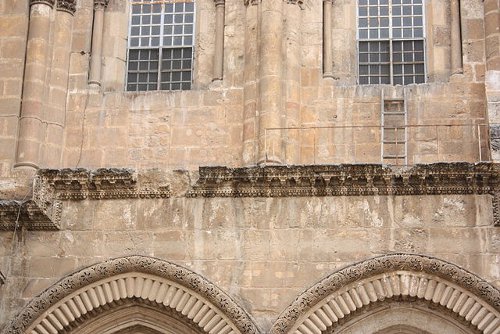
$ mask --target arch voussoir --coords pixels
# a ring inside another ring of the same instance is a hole
[[[397,298],[420,299],[449,310],[482,333],[489,334],[500,334],[500,294],[499,290],[473,274],[450,263],[426,256],[407,254],[392,254],[361,262],[345,268],[325,278],[299,296],[280,316],[270,331],[274,334],[295,333],[293,334],[321,333],[345,318],[371,304]]]
[[[259,334],[258,329],[249,315],[221,290],[201,276],[183,267],[162,260],[141,256],[131,256],[126,258],[113,259],[84,269],[68,276],[45,291],[29,303],[5,330],[3,334],[15,334],[28,333],[32,334],[65,333],[77,322],[90,318],[101,311],[131,300],[153,304],[172,310],[199,327],[201,332],[213,334]]]

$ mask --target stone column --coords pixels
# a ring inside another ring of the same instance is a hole
[[[245,165],[249,165],[256,164],[257,160],[257,154],[258,146],[257,142],[258,126],[257,117],[258,91],[257,76],[259,48],[258,49],[259,33],[259,10],[260,0],[245,0],[246,9],[245,38],[245,57],[244,78],[245,82],[244,87],[244,113],[243,136],[243,147],[242,160]]]
[[[45,114],[47,123],[46,128],[46,135],[43,152],[43,165],[47,167],[55,168],[59,167],[62,151],[62,145],[65,119],[70,61],[73,22],[73,18],[76,8],[76,0],[57,0],[56,13],[54,25],[53,42],[53,49],[50,74],[48,101],[49,101]]]
[[[462,58],[462,46],[461,27],[460,0],[451,0],[450,7],[451,5],[451,73],[456,74],[463,73]]]
[[[214,66],[213,70],[214,80],[223,80],[224,49],[224,36],[225,14],[225,0],[214,0],[216,9],[216,26],[215,45]]]
[[[30,0],[30,16],[26,56],[26,61],[23,85],[23,97],[21,109],[15,167],[39,168],[40,163],[41,145],[44,139],[45,133],[44,114],[45,88],[47,84],[47,68],[50,54],[49,45],[51,26],[51,16],[55,0]]]
[[[492,160],[496,162],[500,162],[500,4],[498,0],[484,0],[484,16],[486,67],[485,79],[487,107],[490,126],[490,140],[491,144]]]
[[[283,1],[271,0],[262,0],[261,9],[260,31],[259,80],[259,97],[260,102],[258,110],[259,120],[259,130],[258,141],[259,145],[258,160],[258,164],[281,164],[283,160],[282,153],[282,147],[283,143],[282,139],[281,130],[270,130],[282,127],[282,121],[283,109],[282,100],[283,92],[282,83],[283,61],[284,57],[283,50]]]
[[[323,0],[323,77],[333,77],[333,67],[332,46],[332,12],[333,0]]]
[[[300,142],[299,144],[300,132],[296,128],[300,126],[300,86],[301,64],[301,56],[300,31],[302,19],[302,11],[300,7],[301,2],[297,1],[287,1],[285,8],[285,25],[284,29],[285,39],[285,56],[284,61],[286,65],[284,77],[285,83],[285,90],[284,94],[285,102],[286,129],[283,134],[285,146],[284,163],[289,164],[299,164],[300,150]]]
[[[90,66],[89,81],[89,85],[94,86],[100,86],[101,84],[102,51],[103,27],[104,27],[104,11],[108,4],[109,0],[94,0],[94,20],[93,25],[92,44]]]

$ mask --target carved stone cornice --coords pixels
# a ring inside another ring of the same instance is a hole
[[[40,170],[37,178],[43,188],[51,189],[55,199],[60,200],[81,200],[90,199],[94,200],[109,199],[148,198],[166,198],[170,197],[170,193],[169,186],[155,186],[147,183],[139,185],[137,179],[137,174],[131,169],[104,168],[91,171],[84,169]]]
[[[108,6],[109,2],[109,0],[94,0],[94,10],[104,9]]]
[[[39,170],[35,178],[33,186],[33,196],[31,200],[25,201],[0,200],[0,230],[13,230],[17,228],[24,227],[29,230],[60,230],[60,225],[62,206],[62,201],[69,200],[97,200],[143,198],[170,198],[170,190],[168,185],[158,185],[148,181],[138,182],[136,173],[129,169],[115,169],[111,168],[92,171],[84,169]]]
[[[30,6],[32,6],[38,4],[44,4],[50,6],[52,8],[54,7],[55,3],[56,0],[30,0]]]
[[[499,175],[500,165],[489,163],[472,164],[468,163],[437,163],[426,165],[418,165],[411,167],[390,167],[378,164],[289,166],[274,166],[239,168],[213,167],[202,167],[199,172],[200,178],[186,196],[190,197],[285,197],[308,196],[363,196],[386,195],[430,195],[453,194],[495,194],[499,184]]]
[[[263,1],[261,0],[244,0],[245,7],[246,6],[252,5],[253,6],[258,5]]]
[[[72,15],[75,13],[76,9],[76,0],[57,0],[57,9],[58,11],[62,11],[70,13]]]
[[[48,211],[43,210],[39,204],[33,200],[24,201],[6,200],[0,200],[0,230],[19,230],[24,227],[28,230],[58,230],[60,227],[59,223],[60,219],[60,203],[55,203],[51,209],[52,217]]]

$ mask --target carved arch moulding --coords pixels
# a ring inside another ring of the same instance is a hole
[[[361,314],[363,309],[392,300],[401,300],[408,303],[422,301],[444,313],[450,313],[458,321],[465,324],[475,332],[487,334],[500,334],[500,291],[487,282],[467,271],[451,263],[425,256],[408,254],[392,254],[378,257],[354,264],[329,275],[297,297],[278,318],[271,330],[271,334],[335,333],[334,328],[341,322]]]
[[[177,317],[196,327],[200,333],[223,334],[260,334],[259,330],[249,315],[224,292],[201,276],[183,267],[159,259],[142,256],[131,256],[110,260],[85,268],[66,277],[34,298],[6,328],[2,334],[14,334],[71,333],[76,324],[87,324],[100,317],[103,313],[120,307],[130,302],[134,307],[142,303],[158,312],[174,313]]]

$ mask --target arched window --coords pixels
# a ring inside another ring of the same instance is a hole
[[[425,51],[424,0],[358,0],[358,27],[357,31],[358,45],[358,76],[359,84],[384,84],[403,85],[415,83],[424,83],[426,75],[425,64]]]
[[[126,86],[127,91],[170,90],[191,90],[194,37],[195,5],[194,0],[133,0],[131,4],[128,45],[128,64]]]

